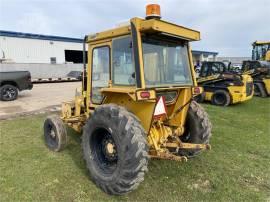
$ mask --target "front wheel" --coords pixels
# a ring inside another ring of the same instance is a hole
[[[7,85],[3,85],[0,89],[0,100],[5,101],[11,101],[16,100],[18,95],[18,91],[17,87],[16,87],[12,85],[6,84]]]
[[[148,147],[145,132],[138,119],[124,108],[113,104],[107,104],[96,108],[93,114],[84,127],[82,141],[82,147],[85,161],[91,177],[94,183],[106,193],[116,195],[121,195],[130,192],[138,187],[138,186],[144,179],[144,175],[147,170],[148,160]]]
[[[65,126],[63,122],[58,116],[54,115],[47,117],[44,123],[44,133],[45,143],[48,148],[53,151],[58,152],[62,150],[63,150],[67,143],[67,132]]]
[[[187,115],[184,135],[180,136],[180,140],[185,143],[204,144],[208,144],[210,140],[211,135],[212,125],[208,117],[208,115],[205,111],[201,105],[194,101],[192,101],[189,108]],[[179,151],[179,155],[183,156],[192,157],[200,153],[201,149],[182,149],[180,150]]]

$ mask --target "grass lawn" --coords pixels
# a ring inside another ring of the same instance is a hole
[[[0,201],[119,201],[248,201],[270,201],[270,99],[254,98],[249,102],[224,108],[210,105],[204,105],[210,116],[213,126],[213,135],[211,140],[212,150],[190,160],[186,163],[161,160],[150,160],[149,169],[144,181],[137,190],[127,195],[118,197],[105,194],[90,181],[82,155],[79,136],[70,130],[69,144],[63,152],[57,153],[50,152],[44,145],[43,134],[43,121],[46,115],[33,116],[0,122]]]

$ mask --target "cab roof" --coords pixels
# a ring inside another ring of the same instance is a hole
[[[134,18],[129,21],[136,20],[140,23],[137,27],[137,29],[141,32],[148,33],[148,32],[152,33],[157,32],[183,39],[183,40],[192,41],[196,41],[200,40],[200,32],[192,29],[181,26],[168,22],[162,20],[154,19],[149,19],[149,20],[138,18]],[[97,41],[102,40],[114,38],[119,36],[126,35],[131,33],[131,29],[130,25],[126,25],[128,26],[123,26],[112,29],[94,34],[90,35],[88,35],[87,40],[88,43]]]
[[[252,44],[253,46],[260,45],[264,45],[269,44],[270,46],[270,41],[256,41]]]

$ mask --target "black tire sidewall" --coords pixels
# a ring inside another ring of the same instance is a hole
[[[208,144],[210,140],[212,126],[207,114],[204,110],[197,102],[194,101],[190,104],[194,106],[190,106],[188,111],[187,116],[185,127],[185,133],[180,137],[181,141],[186,142],[184,143],[204,144]],[[183,156],[192,157],[200,153],[201,149],[183,149],[179,151],[179,154]]]
[[[189,110],[188,112],[187,121],[188,127],[187,125],[187,130],[189,130],[190,136],[190,137],[187,142],[190,143],[192,143],[199,144],[203,142],[201,137],[202,137],[201,133],[203,133],[199,130],[201,130],[201,125],[196,115],[193,111]]]
[[[57,116],[51,116],[47,117],[44,123],[44,138],[46,146],[51,150],[56,152],[60,151],[66,146],[67,140],[67,134],[65,126],[61,119]],[[50,133],[50,127],[54,132],[56,136],[56,140],[53,140],[50,136],[49,131]],[[50,141],[56,141],[52,143]]]
[[[53,150],[57,150],[59,142],[59,138],[58,137],[56,128],[54,124],[51,119],[46,119],[44,123],[44,136],[46,145],[49,149],[55,151]],[[53,130],[56,136],[56,140],[53,140],[50,136],[49,134],[50,130],[52,130]],[[50,126],[52,128],[50,129]]]

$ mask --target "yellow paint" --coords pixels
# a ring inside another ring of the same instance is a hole
[[[194,41],[200,40],[200,32],[181,26],[175,24],[160,20],[156,20],[154,19],[148,20],[140,19],[141,23],[141,31],[146,31],[151,32],[155,31],[162,32],[179,37],[187,40]]]
[[[270,78],[264,78],[263,81],[264,84],[267,92],[269,96],[270,94]]]
[[[247,83],[249,83],[253,82],[253,79],[248,75],[242,75],[242,82],[245,84],[242,86],[229,86],[228,89],[230,94],[231,100],[231,104],[233,104],[243,102],[249,100],[253,97],[254,92],[254,88],[252,94],[248,96],[246,94],[246,87]]]
[[[212,100],[213,92],[209,92],[204,90],[205,94],[205,100],[207,101],[211,101]]]

